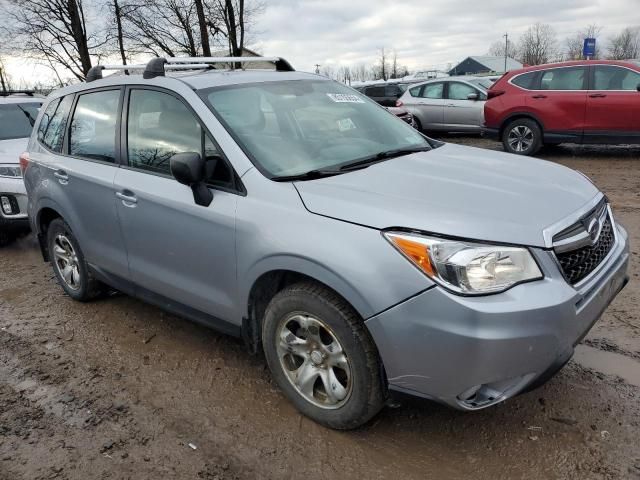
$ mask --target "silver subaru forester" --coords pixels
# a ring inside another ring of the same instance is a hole
[[[157,58],[144,65],[109,68],[130,70],[103,78],[104,67],[93,67],[84,83],[52,92],[41,110],[23,164],[31,224],[63,290],[75,300],[89,301],[109,286],[184,317],[244,338],[251,351],[263,350],[275,382],[301,412],[324,425],[340,429],[357,428],[381,410],[390,390],[413,394],[465,410],[480,410],[544,383],[566,363],[582,338],[626,283],[629,252],[626,230],[614,220],[607,198],[582,174],[549,162],[438,142],[427,138],[358,92],[321,76],[295,72],[283,58],[258,58],[275,64],[275,70],[228,70],[229,58]]]

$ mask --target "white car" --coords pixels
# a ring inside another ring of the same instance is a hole
[[[0,246],[8,243],[15,234],[29,229],[27,210],[27,198],[22,176],[19,160],[20,154],[26,150],[29,136],[43,100],[28,92],[14,93],[16,92],[4,93],[0,92]]]

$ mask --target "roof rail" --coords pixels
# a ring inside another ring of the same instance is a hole
[[[130,70],[142,70],[147,66],[143,64],[133,64],[131,65],[98,65],[90,68],[86,76],[85,82],[90,82],[104,78],[102,74],[103,70],[123,70],[128,76]]]
[[[0,91],[0,96],[8,96],[12,95],[19,94],[30,96],[34,96],[35,92],[34,90],[4,90]]]
[[[234,63],[255,63],[264,62],[273,63],[277,71],[294,71],[294,69],[287,60],[280,57],[173,57],[165,58],[159,57],[149,61],[143,73],[143,78],[148,79],[154,78],[160,76],[164,76],[167,69],[172,70],[188,70],[213,69],[215,64],[231,64],[233,69]]]

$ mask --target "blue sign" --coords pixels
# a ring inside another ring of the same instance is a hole
[[[583,52],[583,56],[586,57],[594,57],[596,52],[596,39],[594,38],[585,38],[584,41]]]

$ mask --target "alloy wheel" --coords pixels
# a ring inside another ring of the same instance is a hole
[[[528,150],[533,143],[534,139],[534,135],[532,130],[528,126],[524,125],[518,125],[511,129],[508,134],[507,141],[512,150],[518,152],[523,152]]]
[[[278,328],[275,341],[280,364],[289,381],[299,394],[312,404],[325,409],[335,409],[344,405],[349,398],[352,388],[352,370],[346,353],[329,326],[319,319],[304,313],[295,313],[283,319]]]
[[[69,239],[64,234],[60,234],[55,237],[53,248],[54,262],[57,270],[67,287],[74,291],[80,290],[81,285],[81,278],[78,258],[74,248]]]

